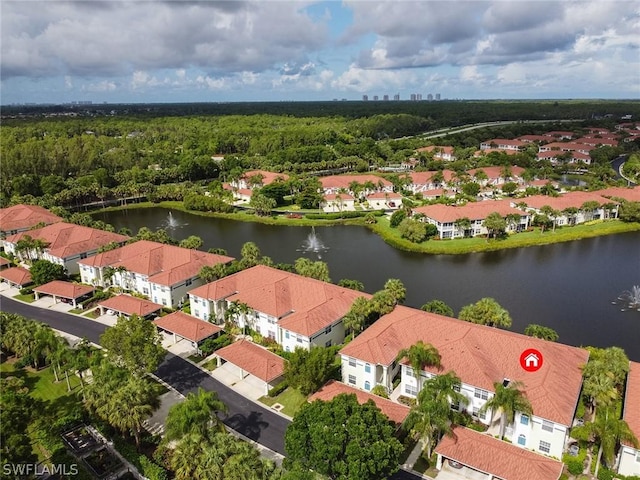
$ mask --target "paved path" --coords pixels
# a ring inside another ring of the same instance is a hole
[[[195,365],[171,353],[167,353],[167,356],[154,375],[170,385],[181,394],[185,395],[201,387],[208,391],[215,391],[228,408],[228,412],[222,421],[229,427],[245,437],[281,455],[285,455],[284,444],[284,433],[290,421],[267,408],[247,399],[213,378]],[[88,318],[62,312],[39,308],[0,295],[0,310],[17,314],[46,323],[53,328],[81,338],[85,338],[94,343],[99,344],[99,337],[108,326]],[[390,478],[394,480],[413,480],[422,478],[402,469]]]

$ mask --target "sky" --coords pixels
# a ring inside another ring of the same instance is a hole
[[[440,94],[442,99],[556,99],[573,98],[640,99],[640,0],[501,0],[497,1],[409,0],[282,1],[102,0],[64,1],[0,0],[0,103],[63,103],[83,101],[115,103],[362,100],[363,95],[407,99],[412,95]]]

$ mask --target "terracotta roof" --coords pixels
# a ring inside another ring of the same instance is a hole
[[[384,398],[347,385],[341,382],[335,380],[331,380],[314,394],[309,397],[308,401],[311,402],[317,400],[329,401],[339,394],[352,394],[356,395],[358,402],[362,405],[371,399],[381,411],[384,414],[391,420],[397,424],[401,424],[405,419],[410,411],[409,407]]]
[[[522,152],[512,149],[490,148],[486,148],[484,149],[478,150],[474,152],[474,157],[478,157],[485,156],[493,152],[510,155],[516,155]]]
[[[210,300],[219,300],[238,301],[246,304],[254,310],[275,317],[282,328],[310,337],[315,333],[333,324],[347,313],[355,299],[359,297],[371,298],[368,294],[266,266],[258,265],[191,290],[188,294]]]
[[[268,171],[262,170],[254,170],[245,172],[242,176],[243,179],[248,180],[251,176],[262,175],[263,177],[262,184],[267,185],[274,182],[279,178],[283,180],[289,180],[289,175],[281,173],[276,173]]]
[[[354,200],[353,196],[347,193],[339,193],[341,194],[335,193],[331,193],[333,194],[324,194],[323,196],[324,200],[334,200],[339,196],[343,201]]]
[[[499,148],[500,145],[512,146],[523,147],[527,145],[523,142],[516,139],[502,139],[498,138],[496,139],[492,139],[482,142],[482,145],[488,145],[495,144]]]
[[[530,208],[539,209],[545,206],[549,206],[556,210],[562,211],[567,208],[580,208],[585,202],[596,201],[601,205],[612,201],[601,196],[599,192],[570,191],[557,197],[542,195],[536,195],[520,199],[517,201],[524,203]]]
[[[574,133],[570,131],[551,131],[544,134],[543,133],[544,136],[555,137],[571,137],[575,134]]]
[[[28,235],[35,239],[40,239],[48,243],[48,247],[45,250],[51,255],[62,259],[83,253],[92,252],[107,244],[114,242],[119,243],[123,243],[129,239],[129,237],[115,233],[84,226],[62,222],[59,222],[37,229],[27,231],[12,235],[6,238],[6,242],[15,244],[21,239]]]
[[[478,202],[470,202],[465,205],[459,205],[455,206],[451,205],[437,204],[414,208],[414,213],[422,213],[427,217],[442,223],[454,222],[459,219],[466,217],[473,221],[485,219],[489,214],[496,212],[505,217],[509,214],[516,214],[522,216],[528,215],[526,213],[511,206],[511,200],[487,200]]]
[[[57,296],[70,299],[76,299],[92,292],[96,289],[91,286],[76,284],[60,280],[55,280],[34,288],[34,291],[48,295]]]
[[[40,223],[50,224],[62,221],[62,218],[53,214],[41,206],[20,204],[5,208],[0,209],[0,231],[8,232],[8,231],[28,229]]]
[[[12,283],[19,285],[26,285],[32,283],[30,271],[22,267],[12,267],[7,269],[0,271],[0,278],[5,279]]]
[[[386,187],[392,186],[392,183],[380,176],[367,174],[363,175],[342,175],[321,177],[319,179],[324,189],[331,188],[344,188],[348,189],[350,184],[353,182],[363,184],[370,181],[377,187],[380,181]]]
[[[578,150],[578,151],[583,150],[589,151],[596,148],[595,146],[578,143],[572,142],[556,142],[550,143],[540,147],[546,150],[571,150],[569,151]]]
[[[266,382],[270,382],[283,375],[284,371],[285,360],[281,357],[254,343],[246,340],[240,340],[231,344],[216,351],[215,354],[221,358],[235,365]]]
[[[545,135],[523,135],[519,137],[517,137],[517,141],[518,140],[529,143],[530,142],[543,142],[545,143],[550,141],[551,139],[549,136]]]
[[[433,183],[430,181],[434,175],[439,172],[433,171],[428,171],[424,172],[412,172],[409,174],[412,184],[416,185]],[[455,176],[455,172],[451,170],[443,170],[442,173],[444,182],[450,182]]]
[[[502,175],[504,167],[498,166],[490,166],[486,167],[481,167],[469,170],[467,172],[472,178],[478,171],[482,171],[486,174],[489,179],[495,179],[504,177]],[[517,166],[509,166],[509,170],[511,171],[511,177],[516,177],[520,176],[525,172],[524,168]]]
[[[434,145],[430,146],[424,147],[416,149],[416,152],[435,152],[437,156],[439,154],[444,154],[453,155],[454,153],[454,147],[450,146],[437,146]]]
[[[0,256],[0,266],[4,266],[11,265],[11,261],[5,258]]]
[[[435,448],[435,452],[443,456],[485,473],[491,474],[503,480],[558,480],[562,472],[563,463],[553,459],[530,451],[473,430],[461,427],[454,427],[452,436],[445,436]]]
[[[375,192],[366,196],[367,199],[384,199],[397,200],[402,199],[402,195],[398,193],[394,192]]]
[[[197,250],[184,248],[145,240],[141,240],[123,247],[98,254],[79,261],[80,264],[97,267],[111,266],[115,268],[122,266],[128,271],[147,276],[150,282],[166,286],[170,286],[197,276],[201,268],[206,265],[211,266],[232,261],[232,257],[208,253]]]
[[[157,327],[180,336],[188,341],[199,342],[221,331],[222,328],[213,324],[196,318],[181,311],[178,311],[162,317],[158,318],[153,321]]]
[[[425,369],[435,374],[452,370],[459,376],[464,383],[490,391],[494,390],[493,384],[506,378],[524,383],[527,397],[531,403],[535,415],[567,426],[571,424],[582,384],[581,366],[587,363],[588,352],[583,349],[538,339],[496,328],[479,325],[403,306],[397,306],[391,313],[382,317],[342,349],[340,353],[372,364],[389,365],[396,359],[397,353],[421,340],[436,347],[441,355],[442,370]],[[529,348],[537,348],[545,358],[542,368],[534,373],[524,372],[519,363],[520,353]]]
[[[137,314],[136,315],[144,317],[162,309],[162,305],[152,302],[148,300],[123,294],[122,295],[118,295],[98,303],[98,305],[127,315]]]
[[[630,362],[630,370],[628,375],[624,405],[623,418],[627,423],[634,434],[640,441],[640,363],[634,362]]]
[[[640,186],[637,186],[633,188],[619,187],[612,187],[594,192],[599,194],[607,198],[620,198],[624,199],[628,201],[636,202],[640,202]]]

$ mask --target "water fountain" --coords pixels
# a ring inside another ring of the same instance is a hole
[[[617,301],[623,302],[624,306],[621,310],[624,311],[627,309],[640,311],[640,285],[634,285],[631,290],[624,291],[618,296]],[[615,304],[618,302],[613,302],[611,303]]]
[[[177,226],[181,226],[180,222],[177,220],[172,216],[172,212],[169,212],[167,219],[165,223],[167,228],[173,229],[179,227]]]
[[[312,229],[303,243],[302,248],[297,251],[306,252],[312,252],[317,254],[320,259],[322,254],[320,253],[328,249],[324,244],[318,237],[313,226],[312,225]]]

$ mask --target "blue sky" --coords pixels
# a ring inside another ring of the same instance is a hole
[[[92,101],[96,103],[153,102],[301,101],[347,99],[399,94],[404,101],[413,93],[426,95],[440,93],[443,98],[481,99],[554,98],[640,98],[640,2],[635,0],[555,1],[532,0],[464,1],[449,0],[377,1],[354,0],[339,2],[288,1],[94,0],[72,1],[1,0],[0,103]]]

